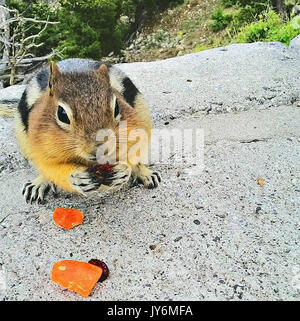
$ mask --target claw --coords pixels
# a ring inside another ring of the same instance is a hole
[[[154,172],[151,177],[152,178],[153,186],[154,184],[153,188],[155,187],[159,187],[158,186],[161,181],[161,178],[159,174],[156,172]]]
[[[27,187],[32,184],[30,183],[32,182],[29,182],[25,184],[22,191],[22,195],[24,195],[26,188]]]
[[[155,172],[153,174],[157,176],[158,181],[161,182],[161,177],[159,173]]]
[[[31,185],[31,182],[25,189],[24,196],[26,200],[27,204],[28,203],[31,197],[31,192],[33,188],[34,185]]]
[[[144,185],[145,187],[149,189],[153,189],[157,187],[161,181],[161,177],[159,173],[155,172],[153,172],[143,165],[140,165],[138,168],[137,172],[135,173],[134,182],[140,183]]]
[[[51,187],[52,191],[56,190],[53,184],[46,181],[43,178],[39,177],[38,178],[31,182],[26,183],[23,188],[22,193],[23,194],[26,201],[26,202],[31,204],[36,201],[38,204],[42,204],[44,201],[45,196],[46,196],[50,189]]]
[[[50,187],[51,189],[54,194],[57,194],[58,193],[57,186],[52,183],[51,182]]]

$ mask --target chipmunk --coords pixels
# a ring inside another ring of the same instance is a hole
[[[18,105],[18,110],[15,120],[15,132],[18,144],[23,155],[34,164],[40,175],[35,179],[25,184],[23,192],[26,201],[42,203],[47,193],[51,189],[55,192],[58,187],[68,192],[89,195],[96,191],[120,189],[131,178],[149,188],[156,188],[161,180],[159,173],[152,171],[140,162],[134,162],[125,155],[125,162],[120,162],[121,152],[118,143],[109,147],[116,152],[116,163],[112,165],[112,171],[103,176],[97,175],[93,169],[98,163],[96,158],[97,148],[101,145],[97,139],[97,131],[106,128],[112,130],[120,142],[132,130],[141,129],[145,131],[149,138],[142,147],[144,153],[149,148],[152,126],[152,120],[146,100],[133,83],[124,73],[115,66],[91,60],[73,58],[60,61],[59,63],[51,62],[49,67],[41,69],[29,82]],[[127,141],[126,153],[133,143]],[[125,120],[126,127],[122,127]]]

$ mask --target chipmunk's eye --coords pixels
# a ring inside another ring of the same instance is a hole
[[[57,116],[60,121],[67,124],[70,124],[70,121],[68,116],[67,113],[63,107],[59,106],[58,107],[57,112]]]
[[[119,105],[117,101],[117,98],[115,101],[114,116],[115,118],[119,115],[120,111]]]

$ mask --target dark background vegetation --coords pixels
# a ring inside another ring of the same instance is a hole
[[[12,20],[15,22],[7,22],[7,28],[0,27],[0,88],[21,82],[26,83],[27,76],[43,64],[50,58],[56,60],[72,57],[100,59],[114,63],[163,59],[235,43],[263,41],[279,41],[286,45],[300,33],[300,0],[139,0],[0,0],[0,4],[5,5],[6,9],[2,7],[2,14],[4,9],[17,10],[8,12],[4,21]],[[22,17],[28,18],[22,25]],[[19,20],[13,20],[17,14]],[[31,45],[29,39],[35,42]]]
[[[62,52],[63,57],[80,57],[98,59],[112,52],[118,54],[130,41],[140,26],[152,17],[168,8],[173,8],[184,3],[184,0],[65,0],[50,1],[31,0],[9,0],[5,2],[9,8],[16,8],[26,16],[53,21],[59,21],[58,25],[49,25],[46,31],[41,36],[41,40],[45,45],[34,50],[34,54],[38,56],[45,55],[50,48],[55,48]],[[286,43],[299,32],[286,28],[279,30],[286,26],[292,6],[288,6],[284,0],[223,0],[218,3],[211,17],[212,21],[211,29],[216,32],[230,26],[231,30],[244,33],[237,38],[243,42],[248,42],[260,40],[278,40]],[[38,26],[33,25],[27,32],[32,35],[37,32]],[[226,13],[226,8],[240,8],[236,13]],[[242,29],[246,26],[260,21],[260,25],[252,26],[247,29]],[[275,33],[280,31],[281,36],[276,37]]]
[[[142,22],[156,12],[183,3],[183,0],[78,0],[60,0],[51,2],[36,0],[7,0],[7,7],[17,9],[27,17],[31,17],[53,21],[59,21],[57,25],[48,27],[41,37],[41,41],[45,44],[42,48],[37,48],[35,54],[38,55],[44,55],[51,48],[56,48],[62,51],[63,57],[77,57],[98,59],[112,52],[118,53],[125,45],[125,41],[136,30]],[[33,34],[37,32],[38,27],[33,25],[28,31],[28,34]],[[121,17],[127,17],[123,20]]]

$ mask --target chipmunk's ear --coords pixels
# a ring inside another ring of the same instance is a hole
[[[97,74],[102,77],[105,77],[108,82],[109,82],[109,74],[107,66],[105,64],[101,64],[101,65],[96,71]]]
[[[57,65],[54,61],[51,61],[50,64],[50,71],[49,84],[50,94],[52,97],[53,93],[53,87],[54,83],[58,80],[61,75],[61,73],[58,66]]]

